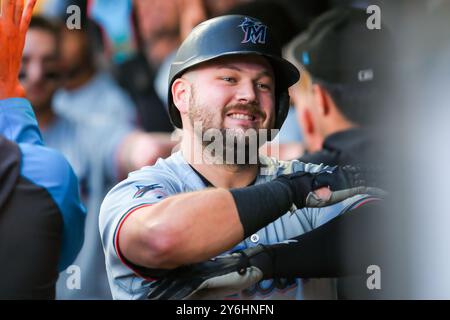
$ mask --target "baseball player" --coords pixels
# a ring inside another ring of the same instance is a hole
[[[279,129],[285,119],[289,105],[288,88],[299,80],[299,72],[294,66],[282,58],[274,37],[267,26],[252,17],[229,15],[208,20],[195,28],[182,44],[172,65],[169,80],[169,111],[173,124],[184,131],[180,151],[165,160],[160,159],[155,166],[147,167],[130,174],[128,178],[112,189],[103,202],[99,219],[100,230],[106,258],[106,267],[114,299],[145,299],[154,281],[165,277],[175,268],[207,260],[231,250],[252,248],[273,243],[279,243],[310,231],[341,215],[369,198],[368,194],[377,194],[377,190],[365,187],[367,175],[355,167],[334,168],[297,162],[281,162],[271,158],[260,156],[257,163],[231,164],[225,162],[223,152],[206,153],[211,140],[203,139],[212,129],[246,142],[245,149],[250,152],[250,143],[244,132],[250,129],[256,130]],[[331,280],[307,281],[295,278],[260,281],[251,288],[236,294],[233,298],[259,299],[273,299],[334,298],[335,291]],[[260,276],[249,273],[250,283]],[[242,150],[236,148],[234,158]]]

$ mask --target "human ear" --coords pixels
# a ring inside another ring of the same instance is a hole
[[[308,135],[312,135],[314,134],[316,130],[315,125],[313,119],[313,117],[311,113],[308,109],[304,109],[301,113],[301,122],[304,132]]]
[[[173,102],[181,114],[186,114],[189,110],[189,102],[191,95],[191,85],[187,79],[181,78],[177,78],[173,83],[171,88],[172,92]]]
[[[325,116],[329,114],[330,112],[330,108],[329,101],[327,97],[327,93],[325,89],[319,85],[317,84],[313,84],[312,91],[313,91],[313,95],[314,103],[317,107],[317,109],[320,113],[321,115]]]

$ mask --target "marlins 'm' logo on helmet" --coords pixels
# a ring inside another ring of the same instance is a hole
[[[267,27],[259,21],[246,17],[245,16],[244,21],[237,27],[241,27],[245,35],[242,43],[246,43],[250,42],[254,44],[260,43],[261,44],[266,44]]]

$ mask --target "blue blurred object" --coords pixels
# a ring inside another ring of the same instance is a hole
[[[62,17],[66,12],[66,10],[69,4],[69,1],[65,0],[43,0],[45,1],[40,1],[38,2],[35,10],[34,13],[40,14],[49,17]]]
[[[303,135],[298,123],[297,118],[296,111],[295,107],[291,106],[287,117],[283,125],[280,130],[278,137],[280,144],[287,143],[301,143],[304,139]]]
[[[136,51],[136,47],[133,34],[132,21],[132,0],[90,0],[89,13],[90,18],[97,22],[101,26],[104,31],[110,46],[113,62],[120,64],[129,59]]]

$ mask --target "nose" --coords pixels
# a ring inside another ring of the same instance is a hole
[[[30,63],[28,67],[27,74],[28,81],[29,81],[32,83],[37,83],[43,80],[43,73],[44,73],[42,64],[38,62],[32,62],[34,63]]]
[[[241,82],[238,87],[237,94],[236,92],[236,97],[239,102],[239,103],[246,104],[254,104],[258,102],[257,94],[255,86],[253,82],[251,81],[247,81],[245,82]]]

